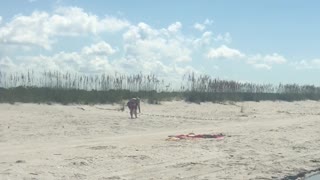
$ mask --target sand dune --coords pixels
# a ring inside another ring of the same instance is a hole
[[[130,119],[128,109],[122,112],[119,105],[54,105],[22,104],[0,104],[0,179],[148,179],[278,179],[304,171],[312,170],[320,167],[320,103],[314,101],[292,102],[271,102],[211,103],[193,104],[176,101],[174,102],[163,102],[159,105],[142,104],[142,112],[137,119]],[[171,141],[166,141],[167,136],[190,133],[223,133],[227,136],[223,140],[211,139],[202,139]]]

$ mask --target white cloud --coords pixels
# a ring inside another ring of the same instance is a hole
[[[194,28],[200,31],[204,31],[206,27],[205,26],[205,25],[199,23],[195,23],[194,26]]]
[[[210,26],[214,23],[212,22],[214,21],[207,19],[202,23],[198,23],[198,22],[193,25],[194,29],[198,30],[199,31],[203,31],[208,27],[206,26]]]
[[[275,64],[283,64],[287,62],[286,58],[285,58],[282,56],[276,53],[275,53],[271,55],[266,55],[264,59],[266,63]]]
[[[264,55],[259,54],[253,55],[247,55],[236,49],[232,49],[224,45],[223,45],[218,48],[214,49],[210,49],[208,53],[206,54],[207,58],[212,59],[227,59],[236,60],[241,59],[245,61],[242,61],[250,65],[256,69],[261,69],[268,70],[272,69],[272,65],[279,64],[285,64],[287,61],[285,57],[276,53]]]
[[[70,53],[61,52],[53,56],[39,56],[31,58],[30,58],[33,62],[29,64],[32,64],[38,66],[31,69],[34,69],[38,67],[46,66],[46,69],[58,70],[64,72],[68,71],[69,72],[91,73],[97,73],[110,72],[114,72],[112,67],[109,62],[107,57],[105,56],[91,56],[89,57],[84,54],[74,52]]]
[[[269,65],[265,64],[253,64],[253,67],[257,69],[264,69],[269,70],[273,68]]]
[[[30,16],[20,16],[22,15],[17,16],[10,22],[4,26],[0,27],[0,44],[12,45],[16,45],[18,44],[24,46],[36,45],[44,48],[49,49],[53,41],[49,39],[49,35],[51,30],[47,28],[47,20],[49,16],[47,13],[41,12],[35,12]]]
[[[228,44],[232,42],[232,38],[229,32],[227,32],[223,34],[219,34],[215,36],[213,34],[211,31],[207,31],[203,32],[200,38],[194,38],[192,44],[198,48],[206,48],[212,46],[216,44]]]
[[[168,27],[168,31],[169,31],[174,33],[180,30],[182,26],[181,22],[174,22],[176,23],[172,24]]]
[[[115,51],[108,43],[104,42],[99,42],[99,43],[84,47],[81,52],[73,52],[69,53],[61,52],[53,56],[48,58],[52,61],[61,69],[69,71],[74,71],[86,73],[102,73],[107,71],[110,72],[114,72],[116,71],[110,63],[109,60],[109,55],[110,55],[116,52]]]
[[[213,48],[209,50],[209,52],[207,54],[207,58],[212,59],[235,59],[244,58],[245,56],[245,54],[241,53],[239,50],[230,48],[224,45],[223,45],[218,48],[214,49]]]
[[[213,35],[212,37],[212,32],[208,31],[207,31],[203,33],[201,37],[193,40],[192,43],[195,48],[200,48],[201,50],[206,48],[210,46],[214,40]]]
[[[113,32],[122,30],[128,27],[129,27],[130,23],[126,20],[119,19],[115,17],[109,16],[106,17],[100,21],[99,25],[101,29],[101,31],[106,31]]]
[[[0,16],[0,25],[2,22],[2,16]]]
[[[249,64],[258,69],[265,69],[270,70],[274,64],[284,64],[287,62],[286,58],[281,55],[277,54],[278,53],[274,53],[272,54],[263,55],[259,54],[253,55],[248,57],[247,62]]]
[[[89,45],[82,48],[77,52],[59,52],[53,55],[40,55],[18,56],[14,57],[14,60],[1,60],[3,67],[8,67],[9,65],[15,70],[31,69],[40,72],[44,69],[49,70],[54,70],[85,73],[110,73],[119,72],[128,74],[133,73],[154,73],[159,76],[168,78],[168,81],[174,80],[180,80],[183,74],[187,72],[196,71],[196,69],[186,65],[179,66],[175,63],[180,62],[184,62],[191,61],[191,50],[186,44],[186,38],[176,36],[173,32],[179,29],[179,23],[173,23],[176,25],[171,31],[168,29],[155,29],[144,23],[139,23],[137,26],[131,25],[129,29],[123,34],[124,44],[123,44],[125,51],[118,53],[124,56],[120,56],[114,55],[119,59],[110,59],[110,56],[113,55],[119,51],[106,42],[102,41],[95,44]]]
[[[138,27],[140,35],[140,38],[144,39],[148,39],[157,37],[159,34],[159,32],[155,29],[151,28],[148,24],[141,22],[140,22],[137,27]]]
[[[96,44],[92,45],[89,47],[84,47],[82,50],[83,53],[87,55],[111,55],[115,53],[116,51],[116,50],[112,48],[109,44],[103,41],[101,42],[100,42]]]
[[[247,62],[250,64],[255,64],[264,63],[269,65],[276,64],[283,64],[287,62],[286,58],[276,53],[274,53],[270,55],[264,55],[264,56],[259,54],[255,55],[249,57]]]
[[[140,34],[139,30],[140,31],[138,27],[134,26],[131,26],[128,31],[126,31],[123,35],[123,37],[124,41],[129,42],[133,42],[139,40],[141,38]]]
[[[114,72],[117,70],[110,64],[109,57],[112,54],[116,52],[110,45],[105,42],[98,42],[100,43],[90,45],[90,46],[83,47],[81,51],[77,52],[60,52],[55,54],[51,56],[38,55],[32,56],[17,56],[14,61],[7,58],[1,60],[0,63],[1,67],[10,67],[11,70],[19,71],[20,70],[31,69],[40,72],[44,70],[58,70],[64,72],[68,71],[69,72],[93,73]]]
[[[89,34],[97,34],[103,32],[113,32],[121,30],[131,25],[125,20],[118,19],[114,17],[106,17],[102,19],[95,15],[84,12],[83,9],[75,7],[65,7],[61,8],[58,8],[51,14],[43,12],[34,11],[30,16],[19,15],[15,16],[11,22],[0,28],[0,44],[30,46],[38,46],[49,50],[55,41],[55,36],[77,36]]]
[[[281,55],[280,55],[276,53],[274,53],[272,54],[263,55],[259,54],[248,56],[248,57],[246,61],[249,64],[258,69],[263,69],[270,70],[274,64],[285,64],[287,61],[287,59]]]
[[[217,35],[217,38],[216,36],[215,41],[219,41],[217,42],[221,41],[227,43],[231,43],[232,42],[232,38],[229,32],[224,33],[226,34],[221,34]]]
[[[12,60],[8,57],[7,56],[0,59],[0,70],[6,70],[10,69],[10,70],[14,69],[15,65]]]
[[[110,32],[118,31],[130,25],[127,21],[115,18],[116,17],[106,17],[102,19],[95,15],[84,12],[83,9],[75,7],[62,7],[55,10],[54,14],[48,20],[50,23],[50,28],[52,28],[53,34],[60,35],[67,35],[74,36],[88,33],[95,34],[100,33],[105,31]]]
[[[206,25],[212,25],[213,24],[213,20],[207,19],[204,21],[205,26]]]
[[[191,61],[191,50],[186,47],[184,47],[182,43],[177,40],[166,40],[162,38],[156,38],[158,39],[153,39],[139,40],[134,43],[130,43],[126,44],[125,48],[126,52],[125,52],[127,56],[133,56],[146,61],[162,60],[177,61],[179,62],[184,61]]]
[[[155,74],[160,78],[165,78],[167,82],[177,82],[176,84],[178,88],[182,76],[187,73],[198,71],[190,66],[179,66],[173,61],[166,63],[162,61],[162,59],[147,60],[142,58],[137,58],[134,56],[128,56],[125,58],[121,58],[117,60],[110,60],[109,56],[117,52],[108,43],[104,42],[99,42],[88,46],[84,47],[78,52],[60,52],[50,56],[39,55],[33,56],[22,56],[16,57],[15,63],[7,57],[0,60],[0,66],[6,70],[10,69],[16,71],[29,69],[37,72],[41,72],[45,69],[46,71],[53,70],[57,70],[61,72],[74,72],[91,74],[94,73],[102,73],[113,74],[117,72],[128,74],[133,74],[142,72],[146,74],[150,73]]]
[[[142,72],[145,74],[156,74],[159,78],[167,80],[165,81],[167,82],[171,82],[171,87],[179,88],[183,75],[192,73],[192,72],[196,73],[200,73],[196,69],[190,66],[178,66],[177,64],[173,63],[165,64],[164,62],[156,60],[154,61],[145,61],[131,57],[132,58],[122,59],[118,61],[113,64],[118,70],[120,72],[128,74],[133,74],[137,73]]]
[[[303,60],[296,62],[291,63],[291,65],[293,65],[296,69],[300,70],[305,69],[320,69],[320,59],[312,59],[314,60],[306,61],[308,60]]]
[[[172,25],[170,25],[168,29],[155,29],[151,27],[145,23],[140,23],[136,26],[132,26],[123,34],[125,53],[125,57],[133,57],[137,59],[141,59],[145,61],[169,61],[184,62],[192,60],[191,56],[192,50],[187,46],[185,38],[174,35],[168,32],[175,32],[181,27],[180,23],[175,23]]]

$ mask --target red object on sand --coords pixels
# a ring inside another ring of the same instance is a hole
[[[224,138],[225,135],[221,133],[217,134],[198,134],[190,133],[185,135],[183,134],[171,136],[169,136],[169,138],[180,139],[187,139],[202,138],[214,138],[219,139],[219,140]]]

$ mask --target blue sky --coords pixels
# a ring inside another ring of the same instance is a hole
[[[318,1],[307,1],[271,0],[265,1],[245,0],[241,1],[221,0],[191,0],[187,1],[177,0],[150,1],[144,0],[91,1],[61,0],[53,1],[41,0],[12,0],[2,4],[0,8],[0,70],[5,71],[20,71],[31,69],[36,71],[51,70],[67,71],[91,74],[108,73],[153,73],[162,78],[179,81],[184,74],[192,72],[200,74],[207,74],[218,78],[261,83],[292,83],[320,85],[320,52],[317,45],[320,39],[320,25],[317,21],[320,17]]]

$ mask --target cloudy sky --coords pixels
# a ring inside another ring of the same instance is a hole
[[[21,71],[32,70],[36,71],[55,70],[93,74],[100,73],[124,73],[129,74],[142,72],[146,74],[152,73],[164,78],[172,78],[181,79],[184,74],[191,72],[210,75],[217,78],[260,83],[292,83],[320,85],[320,51],[319,47],[320,37],[320,2],[315,0],[304,1],[292,0],[266,0],[262,1],[250,0],[163,0],[159,1],[143,0],[90,1],[84,0],[11,0],[1,4],[0,9],[0,71]]]

